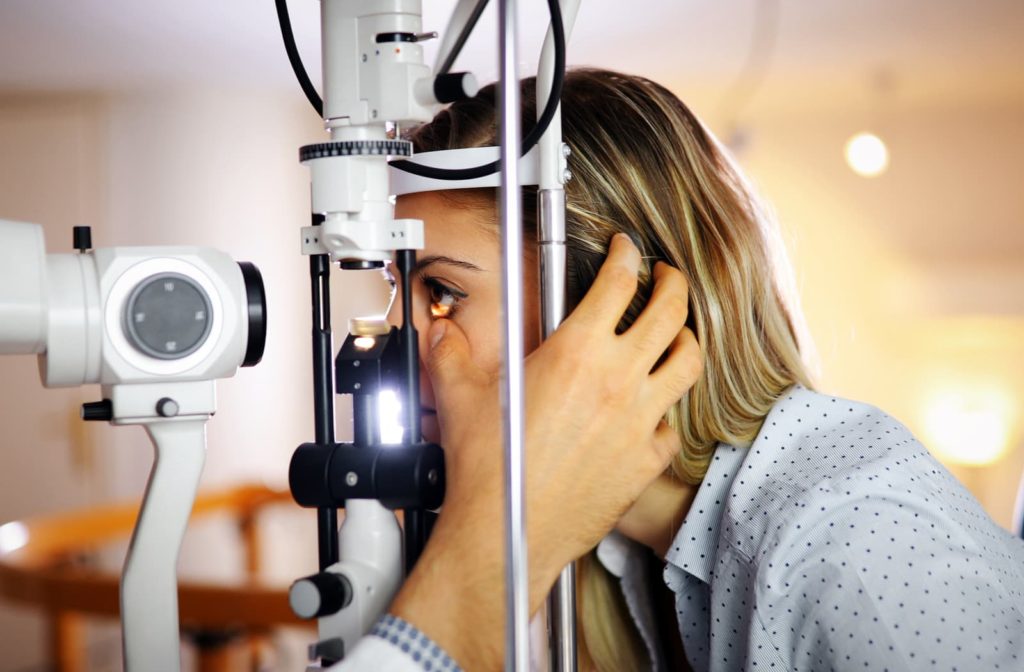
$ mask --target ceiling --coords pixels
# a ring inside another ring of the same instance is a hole
[[[918,138],[915,146],[936,151],[913,158],[902,152],[899,166],[943,187],[938,193],[956,194],[961,180],[973,180],[976,199],[951,199],[938,221],[920,206],[922,196],[906,191],[906,178],[877,184],[869,195],[854,191],[858,203],[877,201],[878,228],[916,256],[942,260],[970,256],[975,259],[1008,258],[1013,269],[1024,246],[1019,183],[1020,108],[1024,105],[1024,0],[731,0],[646,0],[630,4],[617,0],[585,0],[568,50],[570,64],[603,66],[646,75],[674,90],[727,138],[733,121],[768,120],[775,111],[775,135],[808,144],[820,119],[864,118],[863,110],[877,111],[881,95],[898,128],[912,134],[922,109],[933,120],[945,113],[942,138]],[[0,0],[0,93],[167,90],[203,87],[279,92],[305,106],[284,52],[272,0]],[[456,65],[488,82],[496,77],[496,1],[492,3]],[[288,0],[298,43],[314,82],[319,82],[319,0]],[[545,0],[519,0],[521,73],[533,72],[547,20]],[[442,31],[456,0],[425,0],[423,29]],[[976,141],[978,123],[970,109],[980,104],[999,109],[1000,131]],[[823,157],[832,157],[843,139],[822,135]],[[951,169],[959,166],[980,167],[990,171],[984,179]],[[433,62],[435,41],[427,44],[427,62]],[[1002,131],[1017,139],[1010,146],[1000,139]],[[836,163],[836,180],[850,179]],[[779,124],[798,125],[789,136]],[[964,108],[955,114],[941,111],[948,108]],[[1003,161],[994,169],[989,157]]]
[[[622,0],[585,0],[570,48],[570,63],[606,66],[645,74],[670,85],[724,100],[742,72],[741,85],[758,79],[758,103],[799,100],[800,104],[853,102],[871,87],[879,72],[896,81],[904,98],[961,96],[1024,97],[1024,3],[1019,0],[904,0],[820,0],[814,3],[798,0],[648,0],[634,5],[647,11],[624,10]],[[115,90],[205,85],[294,90],[295,85],[283,51],[272,0],[144,0],[3,0],[0,4],[0,90],[60,91]],[[495,9],[493,1],[457,67],[474,70],[483,82],[495,78]],[[290,8],[299,45],[315,81],[319,80],[318,0],[290,0]],[[520,0],[522,70],[533,69],[546,20],[544,0]],[[428,0],[424,3],[424,29],[442,30],[455,0]]]

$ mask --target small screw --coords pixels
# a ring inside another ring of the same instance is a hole
[[[567,169],[563,171],[563,183],[567,183],[571,180],[573,176],[571,170]]]
[[[361,389],[361,383],[355,383],[353,387],[356,391],[357,390]]]
[[[367,54],[363,53],[365,54],[362,54],[362,62],[367,62],[368,58]]]
[[[562,155],[567,158],[570,156],[572,151],[570,146],[567,144],[563,144],[562,147]]]
[[[353,487],[357,484],[359,479],[357,473],[351,471],[346,474],[345,481],[348,486]]]
[[[352,366],[355,368],[357,368],[359,367],[361,363],[359,360],[356,360],[352,362]]]
[[[437,469],[433,469],[428,472],[427,477],[428,482],[432,485],[436,485],[438,481],[439,477]]]

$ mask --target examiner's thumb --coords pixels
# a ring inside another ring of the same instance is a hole
[[[469,343],[461,329],[452,321],[445,319],[438,319],[431,324],[427,334],[429,348],[425,364],[439,402],[456,388],[460,382],[466,381],[472,371]]]

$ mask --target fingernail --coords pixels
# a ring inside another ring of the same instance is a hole
[[[431,325],[428,336],[430,348],[433,349],[443,337],[446,329],[446,320],[437,320]]]
[[[632,260],[634,271],[638,271],[640,267],[642,259],[641,256],[640,249],[629,235],[623,232],[615,233],[615,236],[628,243],[633,252],[630,256]]]

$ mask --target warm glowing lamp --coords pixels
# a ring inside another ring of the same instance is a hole
[[[876,135],[866,132],[862,132],[853,136],[847,141],[844,152],[846,160],[851,169],[858,174],[865,177],[873,177],[879,175],[885,171],[889,163],[889,154],[885,143]]]
[[[22,523],[17,521],[13,521],[0,526],[0,553],[7,553],[12,552],[22,547],[28,543],[29,536],[27,527]]]
[[[924,427],[927,434],[929,448],[941,460],[961,465],[976,466],[985,466],[993,464],[1003,457],[1010,445],[1012,404],[1005,394],[993,389],[957,388],[936,394],[926,405],[924,416]]]

